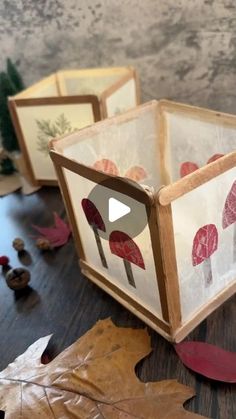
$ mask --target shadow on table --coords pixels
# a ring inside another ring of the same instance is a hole
[[[15,291],[14,292],[14,297],[17,311],[20,313],[23,312],[31,311],[36,305],[40,303],[40,297],[37,291],[32,288],[31,286],[28,286],[23,289]]]
[[[32,258],[30,254],[27,250],[23,250],[18,252],[18,258],[22,265],[27,266],[31,265],[32,263]]]

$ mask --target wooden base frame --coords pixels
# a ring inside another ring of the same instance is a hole
[[[93,268],[87,263],[81,260],[80,259],[79,263],[81,270],[84,275],[90,279],[124,306],[132,312],[138,317],[159,333],[164,337],[170,341],[171,341],[170,330],[169,324],[155,316],[136,301],[130,297],[117,287],[114,285],[107,279]]]
[[[173,336],[173,341],[177,343],[181,341],[196,327],[227,300],[236,293],[236,277],[232,284],[229,284],[226,289],[219,293],[208,303],[192,316],[192,318],[184,323],[181,327],[176,330]]]

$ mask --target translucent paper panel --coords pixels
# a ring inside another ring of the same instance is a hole
[[[87,95],[85,94],[101,95],[104,91],[110,87],[116,82],[121,79],[124,75],[128,73],[128,71],[125,67],[124,69],[115,70],[111,69],[100,69],[88,70],[70,71],[60,72],[59,75],[64,90],[67,95]]]
[[[93,131],[93,135],[89,136],[89,132],[85,140],[76,142],[76,135],[74,143],[65,147],[63,151],[64,155],[77,161],[89,166],[96,164],[97,169],[102,159],[107,159],[117,167],[117,174],[120,176],[127,176],[131,169],[139,165],[143,170],[143,175],[139,183],[155,187],[160,187],[160,179],[158,163],[159,163],[159,150],[157,142],[157,132],[156,109],[148,107],[148,109],[143,108],[139,113],[138,117],[124,121],[118,124],[103,124],[99,126]],[[99,170],[103,170],[101,165]]]
[[[219,292],[224,290],[229,284],[236,280],[236,214],[232,211],[235,207],[236,187],[236,168],[234,168],[181,197],[172,203],[173,219],[178,272],[180,286],[181,304],[183,319],[185,321],[204,305],[209,303]]]
[[[37,106],[17,107],[17,111],[26,148],[28,152],[34,174],[36,179],[57,180],[53,165],[48,152],[48,141],[51,139],[73,131],[90,124],[94,121],[92,108],[91,104],[64,104],[60,105],[47,105]]]
[[[103,267],[95,238],[94,233],[88,223],[82,208],[81,201],[83,198],[87,198],[89,194],[97,184],[63,168],[66,178],[71,201],[73,206],[85,253],[87,262],[99,272],[103,274],[109,282],[116,285],[128,295],[133,298],[157,316],[162,319],[159,294],[153,257],[149,228],[148,226],[137,236],[133,240],[139,248],[146,268],[144,269],[132,263],[131,266],[136,287],[130,286],[126,273],[123,259],[111,253],[108,240],[101,238],[101,242],[108,268]],[[94,204],[104,219],[104,199],[98,199]],[[146,211],[145,206],[137,201],[135,201],[135,205],[140,207],[141,214],[146,220]],[[114,227],[110,223],[104,227],[107,229],[105,235],[108,239]],[[116,199],[122,202],[123,194],[112,191],[112,196]],[[130,225],[124,225],[122,231],[129,235]],[[103,196],[104,186],[98,185],[101,191],[101,196]],[[130,206],[134,205],[130,197]],[[98,191],[96,195],[100,195]]]
[[[29,96],[29,97],[34,98],[38,98],[43,97],[41,98],[51,97],[55,97],[59,96],[58,93],[56,82],[55,79],[54,81],[47,84],[41,86],[40,88],[33,90]]]
[[[109,118],[110,117],[123,112],[136,106],[137,105],[135,80],[131,79],[106,99],[107,110],[107,114]]]
[[[15,96],[17,98],[38,98],[55,97],[59,96],[56,81],[56,77],[57,76],[53,75],[49,77],[45,79],[44,79]]]
[[[236,148],[236,129],[224,126],[217,125],[216,122],[212,123],[206,122],[190,117],[186,114],[170,113],[166,113],[168,130],[168,139],[170,155],[170,174],[173,182],[181,177],[180,175],[181,165],[185,162],[191,162],[200,167],[205,166],[210,158],[217,154],[226,154],[235,150]]]

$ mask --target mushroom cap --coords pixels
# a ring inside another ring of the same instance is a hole
[[[147,173],[143,167],[141,166],[134,166],[130,168],[129,168],[125,174],[125,178],[126,177],[137,182],[138,182],[142,181],[148,177]]]
[[[199,169],[199,167],[196,163],[192,162],[185,162],[181,164],[180,170],[180,174],[181,178]]]
[[[216,226],[213,224],[207,224],[199,229],[196,234],[193,241],[192,256],[192,262],[193,266],[195,266],[201,263],[206,259],[207,259],[217,250],[218,246],[218,232]]]
[[[224,207],[223,211],[222,224],[222,225],[224,229],[228,227],[230,225],[236,222],[236,182],[235,180],[227,196]]]
[[[97,229],[105,232],[106,230],[104,222],[100,213],[92,201],[86,198],[84,198],[83,200],[82,198],[81,204],[87,220],[89,224]]]
[[[224,154],[218,153],[219,154],[214,154],[213,156],[208,159],[207,164],[208,164],[215,161],[220,158],[224,156]]]
[[[94,163],[93,167],[94,169],[102,171],[102,172],[118,176],[119,175],[119,171],[116,165],[112,160],[107,159],[103,158],[105,159],[98,160]]]
[[[113,231],[110,235],[109,240],[109,244],[111,252],[111,253],[136,265],[145,270],[145,266],[143,258],[140,250],[136,243],[125,233],[120,231]]]

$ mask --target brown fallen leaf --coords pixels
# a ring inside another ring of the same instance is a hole
[[[195,419],[203,417],[187,411],[183,407],[183,403],[194,395],[194,391],[190,388],[180,384],[175,380],[169,380],[157,382],[143,383],[136,377],[134,369],[135,364],[151,352],[150,338],[146,330],[137,330],[129,328],[118,328],[108,319],[100,321],[87,333],[48,364],[44,365],[41,362],[41,356],[48,343],[50,336],[39,339],[32,345],[0,374],[0,410],[5,411],[5,419],[35,419],[56,418],[65,419],[69,418],[92,419],[183,419]]]

